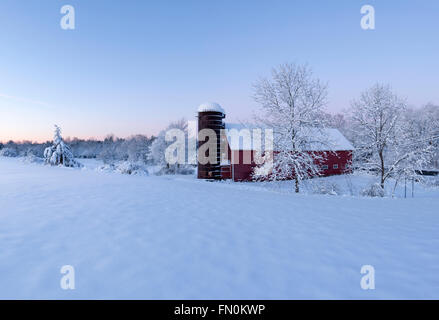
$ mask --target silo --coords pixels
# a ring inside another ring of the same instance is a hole
[[[225,117],[224,111],[220,105],[216,103],[204,103],[198,107],[198,135],[202,129],[212,129],[216,134],[216,143],[212,147],[216,154],[216,163],[201,164],[199,159],[203,158],[205,159],[209,156],[208,152],[204,155],[198,153],[198,179],[221,179],[221,167],[220,162],[221,158],[220,139],[221,129],[225,128],[223,120]],[[201,141],[197,137],[198,144],[198,148],[206,143],[212,143],[209,141]]]

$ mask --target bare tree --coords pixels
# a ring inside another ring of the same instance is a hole
[[[353,134],[356,138],[357,158],[360,169],[379,173],[380,185],[383,190],[385,183],[390,176],[398,180],[401,176],[412,177],[426,164],[431,153],[431,145],[430,140],[420,128],[408,115],[408,111],[405,100],[400,98],[388,85],[377,84],[363,93],[360,98],[352,103],[351,117]]]
[[[326,103],[327,95],[327,86],[313,76],[312,70],[307,65],[283,64],[272,70],[272,79],[262,79],[254,85],[254,98],[261,108],[262,114],[256,117],[261,124],[274,130],[274,139],[273,143],[275,151],[273,158],[273,169],[270,175],[270,179],[279,180],[295,177],[295,193],[299,192],[299,181],[320,174],[319,160],[323,160],[325,156],[323,152],[312,152],[311,147],[315,142],[316,132],[323,128],[324,122],[320,116]],[[323,139],[323,133],[319,136]]]

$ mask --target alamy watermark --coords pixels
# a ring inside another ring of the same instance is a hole
[[[74,30],[75,28],[75,10],[73,6],[69,5],[65,5],[61,7],[60,13],[63,14],[63,15],[60,21],[60,27],[64,30]]]
[[[361,288],[364,290],[375,290],[375,270],[373,266],[371,265],[363,265],[360,271],[365,276],[362,276],[360,283]]]
[[[181,165],[188,164],[195,165],[198,163],[202,165],[211,164],[227,163],[236,164],[251,164],[253,163],[258,165],[270,163],[273,159],[273,129],[265,128],[220,129],[219,132],[209,128],[205,128],[197,131],[195,121],[188,121],[188,128],[187,133],[183,130],[175,128],[166,131],[165,136],[166,143],[170,143],[165,150],[165,160],[170,165]]]
[[[360,12],[362,15],[360,22],[360,25],[363,30],[375,30],[375,8],[371,5],[363,5],[360,10]],[[60,12],[63,15],[60,21],[60,25],[63,30],[75,30],[75,8],[71,5],[62,5]]]
[[[65,265],[61,267],[60,272],[63,276],[61,278],[60,283],[60,287],[64,290],[74,290],[75,288],[75,271],[73,266],[69,265]]]
[[[363,5],[360,11],[363,16],[362,17],[360,23],[362,29],[365,30],[374,30],[375,28],[375,8],[371,5]]]

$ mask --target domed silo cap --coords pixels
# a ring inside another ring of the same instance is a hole
[[[225,112],[223,108],[217,103],[211,102],[207,102],[209,103],[204,103],[199,106],[198,108],[198,112],[219,112],[223,114],[225,114]]]

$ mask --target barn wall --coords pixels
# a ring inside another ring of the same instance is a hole
[[[252,180],[251,176],[253,172],[254,167],[256,166],[254,162],[254,151],[248,150],[234,150],[233,153],[233,158],[230,152],[230,157],[233,168],[231,171],[231,176],[233,176],[235,181],[248,181]],[[249,159],[251,163],[244,163],[244,159]]]
[[[224,179],[230,179],[232,178],[231,173],[231,165],[221,165],[221,178]]]
[[[228,179],[234,177],[234,181],[252,181],[251,175],[255,166],[254,161],[254,151],[246,150],[233,151],[233,162],[230,166],[230,172],[226,169],[222,169],[223,174],[222,175],[223,179]],[[322,176],[328,176],[349,173],[353,172],[350,167],[352,160],[352,151],[336,151],[336,152],[327,152],[327,159],[319,165],[328,167],[322,170]],[[250,164],[243,164],[244,155],[250,158],[251,162]],[[232,159],[231,155],[231,151],[229,151],[229,159]]]
[[[352,151],[338,151],[334,153],[327,153],[327,157],[326,161],[322,162],[321,165],[327,165],[329,169],[322,170],[322,175],[324,176],[339,175],[337,174],[352,173],[351,167],[352,161]],[[334,165],[338,165],[338,168],[334,168]]]

